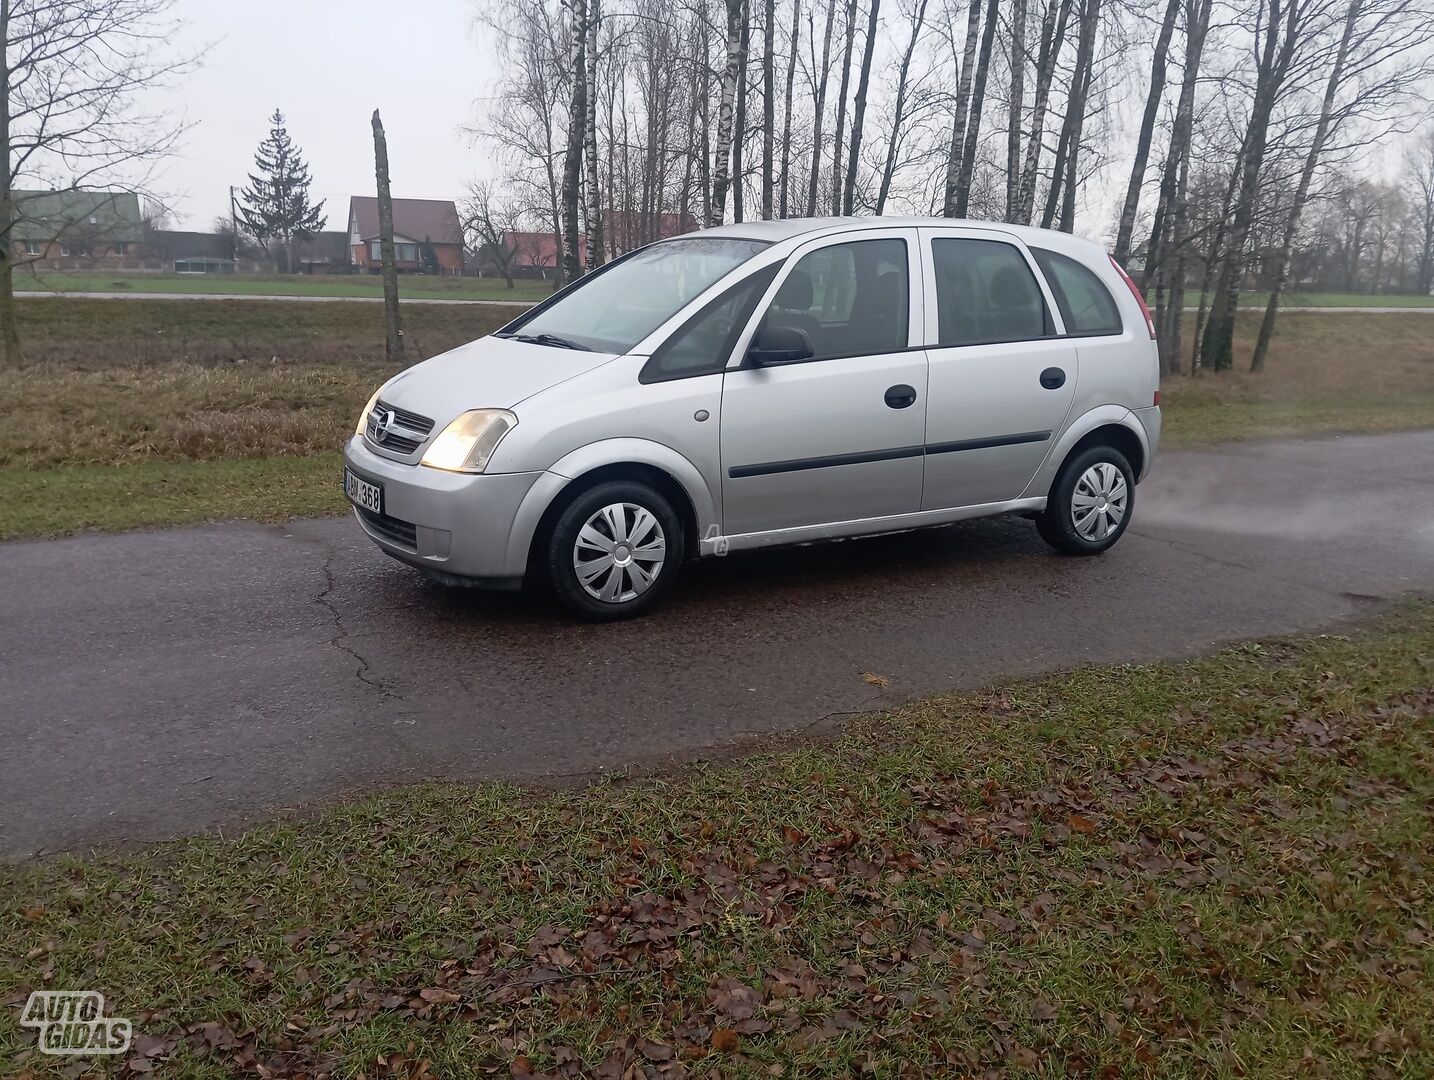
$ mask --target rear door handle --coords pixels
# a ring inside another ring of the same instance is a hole
[[[902,409],[907,408],[914,404],[917,398],[917,393],[914,387],[907,384],[898,384],[886,389],[884,400],[886,404],[893,409]]]
[[[1064,370],[1056,367],[1051,367],[1042,371],[1039,378],[1040,383],[1045,389],[1053,390],[1061,388],[1064,384],[1066,377]]]

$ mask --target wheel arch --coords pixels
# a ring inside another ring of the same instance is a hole
[[[612,439],[582,447],[559,460],[539,478],[520,505],[508,542],[507,563],[517,573],[525,573],[538,543],[570,499],[600,483],[611,480],[625,479],[648,484],[666,496],[683,523],[685,557],[697,556],[701,535],[717,522],[717,510],[707,482],[694,464],[671,448],[658,443],[637,439]]]
[[[1084,414],[1066,428],[1023,493],[1022,497],[1044,496],[1048,493],[1060,469],[1072,455],[1094,445],[1112,445],[1127,457],[1137,481],[1144,479],[1151,457],[1147,434],[1132,410],[1122,406],[1107,405],[1095,408]]]

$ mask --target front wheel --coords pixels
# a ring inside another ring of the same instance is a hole
[[[652,607],[675,579],[684,548],[680,521],[669,502],[657,491],[638,482],[616,481],[601,484],[577,496],[566,506],[553,526],[545,551],[547,579],[559,600],[578,616],[595,621],[605,621],[637,616]]]
[[[1100,445],[1091,447],[1072,457],[1063,465],[1051,489],[1046,510],[1036,518],[1039,533],[1058,552],[1075,555],[1097,555],[1114,545],[1128,525],[1134,504],[1135,485],[1133,473],[1125,456],[1113,447]]]

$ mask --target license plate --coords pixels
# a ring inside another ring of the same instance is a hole
[[[349,470],[344,469],[344,486],[346,496],[357,506],[376,514],[383,514],[383,490],[381,486],[369,482],[359,477]]]

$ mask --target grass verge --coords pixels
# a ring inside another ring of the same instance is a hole
[[[87,272],[60,273],[16,274],[15,288],[20,291],[44,291],[62,293],[115,292],[142,294],[197,294],[364,298],[382,297],[381,277],[374,275],[194,275]],[[400,298],[411,300],[434,299],[477,299],[531,303],[545,298],[553,292],[551,283],[517,280],[510,291],[502,279],[401,275],[399,281]]]
[[[750,762],[568,793],[529,795],[504,787],[420,786],[367,798],[308,820],[156,846],[143,853],[17,864],[5,869],[0,920],[0,979],[12,990],[0,1015],[0,1072],[60,1075],[15,1023],[31,987],[96,989],[142,1033],[124,1068],[157,1076],[218,1077],[253,1070],[268,1076],[669,1075],[1239,1075],[1420,1076],[1434,1072],[1434,837],[1434,606],[1405,608],[1359,633],[1244,646],[1188,663],[1099,669],[926,701],[858,725],[826,746],[796,746]]]
[[[347,506],[341,490],[341,461],[337,453],[297,457],[277,457],[180,462],[148,461],[118,466],[84,465],[42,469],[0,469],[0,502],[6,509],[0,517],[0,540],[59,536],[87,530],[111,531],[234,519],[280,522],[296,517],[343,513]]]

